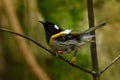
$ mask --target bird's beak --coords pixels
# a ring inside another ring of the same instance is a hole
[[[42,21],[37,21],[39,22],[43,24],[45,23]]]

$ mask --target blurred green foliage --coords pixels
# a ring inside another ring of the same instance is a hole
[[[84,4],[86,4],[84,0],[79,0],[81,1],[77,0],[72,1],[66,0],[56,0],[58,1],[50,0],[45,0],[47,1],[43,0],[38,0],[38,6],[40,10],[41,11],[43,16],[44,16],[46,20],[51,21],[55,23],[60,25],[61,27],[66,28],[72,28],[70,27],[77,28],[78,26],[78,22],[82,20],[83,20],[83,15],[84,15],[83,13],[85,9],[86,5]]]

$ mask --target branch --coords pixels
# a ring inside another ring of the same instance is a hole
[[[100,71],[100,75],[108,69],[116,62],[120,59],[120,55],[118,55],[115,59],[102,70]]]
[[[28,37],[18,33],[14,32],[11,31],[3,28],[0,28],[0,31],[2,31],[14,34],[24,38],[32,42],[42,48],[47,51],[54,56],[56,56],[55,53],[48,49],[43,46],[36,41]],[[63,57],[59,55],[58,58],[62,60],[70,65],[83,71],[90,74],[93,74],[93,72],[83,68],[83,67],[76,65],[78,64],[70,63],[72,62]]]
[[[91,51],[92,65],[93,71],[98,71],[99,70],[98,67],[98,63],[97,54],[96,47],[96,43],[92,43],[91,46]],[[88,13],[89,25],[90,28],[95,26],[94,21],[94,15],[93,8],[93,4],[92,0],[87,0]],[[95,35],[95,31],[92,31],[91,34],[94,35]],[[92,39],[95,41],[96,41],[96,38]]]
[[[97,79],[101,77],[98,76],[99,70],[98,63],[97,52],[96,47],[96,43],[91,43],[91,55],[92,65],[92,69],[95,73],[93,76],[93,80],[99,80]],[[94,17],[93,4],[93,0],[87,0],[87,4],[88,14],[89,26],[90,28],[95,26],[94,21]],[[91,31],[93,32],[90,32],[91,35],[95,35],[95,31]],[[96,41],[96,39],[94,36],[93,40]]]

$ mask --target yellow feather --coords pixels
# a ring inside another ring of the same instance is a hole
[[[50,40],[49,45],[52,45],[52,40],[62,35],[63,33],[63,31],[60,32],[51,36]]]

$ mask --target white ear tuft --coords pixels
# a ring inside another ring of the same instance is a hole
[[[59,27],[56,25],[54,25],[54,29],[55,28],[59,30]]]

